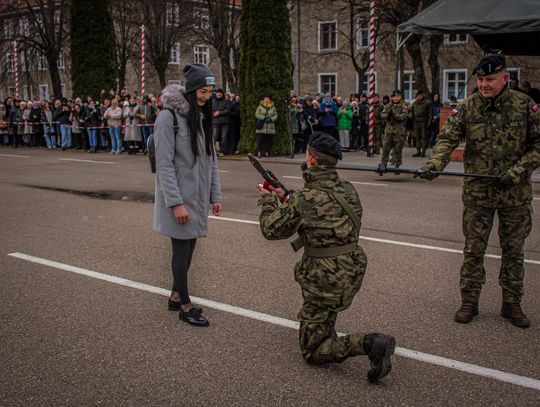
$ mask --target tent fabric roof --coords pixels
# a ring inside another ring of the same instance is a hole
[[[440,0],[407,21],[398,26],[398,33],[409,32],[418,34],[429,33],[437,34],[446,33],[493,34],[540,31],[540,0]]]
[[[540,55],[540,0],[440,0],[397,27],[398,33],[429,34],[442,34],[457,33],[470,34],[483,49],[502,49],[506,54],[519,55]]]

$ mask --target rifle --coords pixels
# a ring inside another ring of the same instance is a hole
[[[459,172],[437,171],[431,171],[437,175],[450,176],[467,177],[474,178],[496,180],[494,181],[500,180],[501,177],[497,175],[483,174],[467,173]],[[336,167],[338,169],[351,170],[362,171],[375,172],[380,175],[384,175],[377,168],[369,167],[364,167],[355,165],[347,164],[342,164]],[[415,177],[420,175],[421,172],[420,169],[398,168],[387,168],[385,172],[388,172],[398,174],[404,173],[405,174],[413,174]]]
[[[285,195],[285,202],[289,199],[293,191],[286,188],[278,179],[272,171],[268,169],[264,169],[261,164],[252,154],[248,154],[248,159],[253,166],[263,177],[266,182],[270,185],[275,188],[280,188],[284,191]]]

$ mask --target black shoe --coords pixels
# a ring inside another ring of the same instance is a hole
[[[205,327],[209,325],[209,321],[202,315],[200,310],[193,306],[188,312],[184,312],[180,306],[179,315],[179,319],[184,321],[192,325],[196,326]]]
[[[523,312],[519,303],[511,303],[503,302],[501,309],[500,315],[505,318],[510,320],[512,324],[518,327],[524,328],[528,328],[530,325],[530,321]]]
[[[181,306],[181,302],[179,301],[172,301],[169,297],[168,302],[168,310],[177,312],[180,310]],[[194,308],[200,312],[201,314],[203,311],[203,309],[201,307],[197,306],[192,306],[192,308]]]
[[[380,162],[382,163],[379,163],[376,171],[381,177],[387,170],[387,166],[385,162]]]
[[[365,336],[363,345],[366,353],[371,363],[371,368],[368,374],[368,379],[370,383],[377,383],[390,372],[392,367],[390,357],[395,351],[396,342],[394,337],[378,333],[373,333]]]

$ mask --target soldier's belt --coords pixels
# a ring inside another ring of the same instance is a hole
[[[304,248],[304,255],[312,257],[324,258],[329,257],[335,257],[341,255],[348,254],[354,251],[357,247],[357,243],[355,242],[346,245],[340,246],[331,247],[323,248],[317,248],[306,246]]]

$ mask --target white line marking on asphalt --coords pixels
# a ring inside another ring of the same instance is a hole
[[[227,173],[231,171],[225,170],[219,170],[219,173]]]
[[[463,254],[462,250],[448,248],[428,245],[412,243],[407,242],[383,239],[371,237],[363,236],[359,236],[359,239],[376,242],[397,245],[422,249],[438,251],[457,254]],[[259,225],[258,221],[245,220],[241,219],[230,218],[211,216],[208,217],[215,220],[220,220],[241,223]],[[529,264],[540,265],[540,261],[528,259],[524,259],[524,262]],[[501,259],[501,255],[485,254],[485,257],[496,259]]]
[[[540,380],[501,371],[451,359],[412,350],[396,346],[396,355],[473,374],[533,389],[540,390]],[[168,297],[171,290],[161,288],[106,274],[97,272],[79,267],[57,262],[21,253],[15,252],[7,255],[15,258],[78,274],[113,283]],[[192,296],[194,302],[204,306],[225,312],[293,329],[298,329],[299,322],[227,304]]]
[[[58,158],[58,160],[65,161],[84,162],[92,163],[107,164],[116,164],[116,162],[101,161],[89,160],[80,159],[62,158]]]
[[[535,200],[540,200],[540,198],[535,198],[537,197],[533,198]]]
[[[0,154],[0,156],[5,157],[9,157],[26,158],[30,158],[31,156],[22,155],[12,154]]]
[[[383,187],[387,187],[388,185],[389,184],[376,183],[362,182],[348,181],[352,184],[363,185],[374,186]],[[283,176],[283,178],[292,179],[296,179],[301,180],[304,178],[297,176]]]

